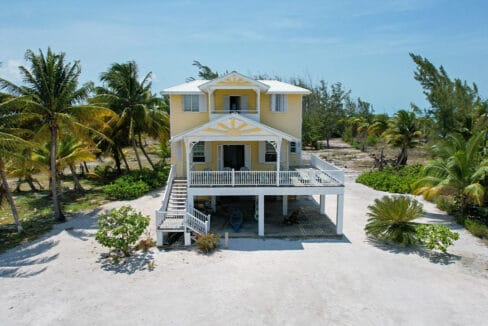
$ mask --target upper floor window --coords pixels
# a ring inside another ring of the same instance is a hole
[[[265,153],[265,162],[276,162],[277,158],[277,154],[275,149],[273,145],[270,143],[266,142]]]
[[[274,112],[286,112],[287,110],[287,98],[285,94],[275,94],[271,95],[271,111]]]
[[[296,142],[290,142],[290,153],[296,153],[297,151],[296,144],[297,146]]]
[[[200,97],[199,95],[183,95],[183,111],[186,112],[198,112],[200,111],[199,107]]]
[[[197,142],[193,147],[193,154],[192,159],[193,157],[193,162],[205,162],[205,143],[203,142]]]

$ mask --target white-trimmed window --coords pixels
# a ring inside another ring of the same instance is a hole
[[[197,142],[193,147],[193,149],[192,154],[193,152],[192,161],[195,162],[201,162],[199,163],[205,162],[205,143],[203,142]]]
[[[287,96],[284,94],[274,94],[272,95],[271,96],[271,111],[274,112],[287,112]]]
[[[183,111],[186,112],[198,112],[200,111],[199,107],[200,97],[199,95],[183,95]]]
[[[270,143],[266,142],[265,153],[265,162],[276,162],[277,158],[277,154],[275,149],[273,145]]]
[[[296,142],[290,142],[290,153],[297,153],[297,146]]]

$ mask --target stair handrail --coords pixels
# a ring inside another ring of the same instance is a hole
[[[166,183],[166,188],[164,193],[161,207],[156,212],[156,227],[158,228],[164,221],[166,214],[162,213],[167,211],[167,209],[172,189],[172,185],[176,175],[176,169],[175,165],[171,165],[170,170]]]
[[[210,215],[207,215],[200,211],[192,207],[189,207],[185,215],[185,223],[186,227],[200,234],[207,234],[209,230],[210,224]]]

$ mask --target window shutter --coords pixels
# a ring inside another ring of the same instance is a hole
[[[212,162],[212,143],[207,141],[207,142],[204,143],[205,157],[205,163],[209,163]]]
[[[251,169],[251,145],[247,144],[246,146],[245,144],[245,167],[247,167],[250,171]]]
[[[270,110],[273,112],[275,112],[275,102],[276,98],[274,94],[270,95]]]
[[[265,153],[266,143],[262,141],[260,141],[259,144],[259,152],[258,150],[259,158],[259,162],[261,163],[265,163]]]
[[[204,95],[199,95],[199,112],[206,112],[207,110],[207,105],[206,96]]]
[[[288,110],[288,95],[284,94],[283,97],[283,112],[287,112]]]
[[[228,111],[230,108],[230,100],[229,96],[224,96],[223,99],[224,100],[223,103],[223,110],[224,110]]]
[[[241,96],[241,109],[243,110],[247,110],[248,108],[248,96]]]

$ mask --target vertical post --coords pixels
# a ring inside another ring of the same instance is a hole
[[[232,187],[236,186],[235,185],[235,171],[233,167],[232,169],[232,173],[231,177]]]
[[[186,159],[186,166],[187,174],[186,176],[189,182],[191,183],[190,172],[190,168],[191,156],[192,148],[191,141],[185,139],[185,143]]]
[[[260,114],[260,90],[258,87],[256,90],[255,88],[256,96],[256,108],[257,114],[261,115]],[[258,122],[260,120],[259,118]]]
[[[282,204],[283,216],[286,216],[288,213],[288,197],[287,195],[283,195],[282,200]]]
[[[191,235],[190,231],[188,231],[185,227],[184,238],[184,245],[186,246],[190,246],[191,244]]]
[[[264,195],[258,195],[259,200],[258,201],[258,235],[260,236],[264,236]]]
[[[277,155],[277,159],[276,178],[276,185],[279,186],[280,184],[280,179],[279,181],[281,158],[281,145],[282,141],[281,139],[275,142],[276,146],[275,148]]]
[[[157,244],[158,247],[161,247],[163,245],[164,241],[164,235],[162,230],[156,230]]]
[[[337,235],[342,235],[343,233],[343,219],[344,199],[344,194],[338,194],[337,197],[337,203],[336,222],[336,231]]]
[[[214,212],[215,214],[216,210],[216,196],[211,196],[211,208],[212,212]]]
[[[322,215],[326,215],[326,195],[320,195],[320,214]]]

